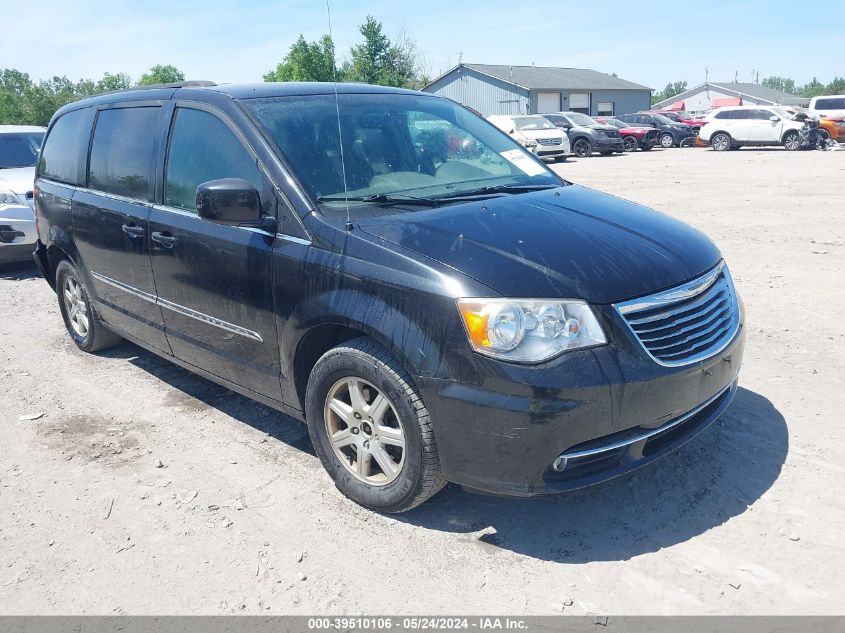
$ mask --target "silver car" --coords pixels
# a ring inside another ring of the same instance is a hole
[[[34,173],[39,151],[46,129],[42,127],[32,126],[0,125],[0,264],[22,261],[30,261],[37,237],[33,209],[33,189]]]

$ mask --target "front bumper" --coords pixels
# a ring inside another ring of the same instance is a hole
[[[538,145],[529,150],[539,157],[544,158],[563,156],[569,155],[569,147],[563,143],[558,145]]]
[[[616,151],[620,152],[623,151],[623,142],[621,137],[617,137],[597,136],[595,142],[594,149],[598,151]]]
[[[692,365],[664,368],[648,358],[642,349],[624,333],[623,326],[606,310],[605,317],[615,321],[608,324],[610,345],[565,354],[541,366],[513,365],[473,355],[474,372],[468,372],[467,380],[458,381],[418,378],[418,384],[430,414],[446,479],[463,486],[488,493],[522,497],[560,493],[601,482],[646,465],[685,443],[712,423],[727,408],[733,397],[744,348],[744,322],[730,344],[716,355]],[[552,464],[561,454],[569,459],[562,472],[554,472]]]
[[[28,261],[33,250],[37,238],[35,228],[34,214],[30,207],[22,205],[0,205],[0,263],[6,263]]]

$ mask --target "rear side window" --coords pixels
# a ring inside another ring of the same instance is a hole
[[[147,201],[153,201],[153,191],[156,137],[159,128],[161,107],[147,107],[123,108],[101,110],[98,115],[91,150],[88,174],[88,187],[104,192]]]
[[[717,112],[714,117],[716,119],[721,119],[723,119],[721,120],[733,118],[731,116],[731,111],[724,110]]]
[[[845,109],[845,98],[819,98],[816,102],[815,108],[821,110],[826,110]]]
[[[171,135],[166,174],[165,205],[196,212],[196,189],[200,184],[213,180],[225,178],[241,178],[251,183],[261,193],[263,180],[255,161],[228,126],[215,116],[205,111],[188,108],[178,108]]]
[[[38,171],[40,176],[65,183],[77,185],[82,183],[80,177],[90,135],[90,128],[91,108],[85,108],[67,113],[60,117],[54,124],[50,131],[39,158]]]

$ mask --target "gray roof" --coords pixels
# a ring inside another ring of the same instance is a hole
[[[534,66],[475,64],[460,64],[440,76],[442,77],[463,66],[479,72],[531,90],[651,90],[651,88],[589,69]]]
[[[722,82],[709,82],[692,88],[663,101],[656,103],[654,107],[666,105],[683,100],[687,97],[704,89],[709,86],[722,91],[752,98],[758,100],[766,101],[774,105],[780,104],[787,105],[805,105],[809,104],[809,99],[754,83]]]
[[[790,104],[804,99],[796,95],[753,83],[723,83],[709,82],[711,85],[721,89],[740,93],[753,98],[762,99],[777,104]]]

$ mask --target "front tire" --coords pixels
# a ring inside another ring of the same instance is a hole
[[[668,133],[663,133],[660,138],[660,145],[665,149],[672,148],[675,144],[674,138],[672,134]]]
[[[429,414],[410,376],[384,348],[370,338],[360,338],[335,347],[320,358],[311,372],[306,391],[306,420],[315,451],[340,492],[359,504],[380,512],[394,513],[407,511],[429,499],[445,485]]]
[[[793,130],[787,132],[783,137],[783,144],[786,150],[791,151],[796,151],[801,148],[799,132]]]
[[[726,151],[731,149],[733,145],[731,137],[726,132],[718,132],[711,137],[710,145],[716,151]]]
[[[575,155],[580,158],[586,157],[591,155],[593,151],[592,144],[588,139],[582,137],[577,139],[572,146],[572,150]]]
[[[633,136],[624,136],[623,139],[623,147],[624,151],[628,152],[632,152],[636,151],[639,145],[638,139]]]
[[[67,330],[77,347],[83,351],[91,353],[112,347],[122,342],[122,338],[106,328],[101,320],[94,310],[89,292],[76,267],[67,260],[62,260],[56,268],[56,285],[59,307]]]

